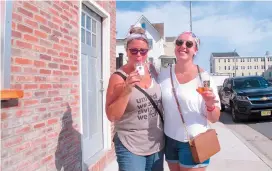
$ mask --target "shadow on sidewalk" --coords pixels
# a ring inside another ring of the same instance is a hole
[[[57,170],[60,171],[82,171],[87,169],[87,165],[86,167],[85,163],[82,170],[82,160],[81,139],[81,135],[78,131],[73,128],[73,123],[71,111],[69,104],[67,104],[67,109],[64,113],[62,119],[62,128],[58,138],[58,142],[57,149],[55,153],[55,165]]]

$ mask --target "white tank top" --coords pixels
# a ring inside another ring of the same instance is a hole
[[[205,103],[200,94],[196,90],[200,82],[199,74],[192,80],[184,84],[179,84],[174,71],[175,66],[173,65],[172,69],[173,75],[173,81],[181,108],[181,110],[187,126],[190,138],[194,137],[199,134],[206,131],[208,128],[208,124],[206,118],[201,115],[206,115]],[[172,90],[170,74],[170,67],[161,70],[158,78],[158,82],[160,83],[162,91],[162,102],[164,110],[165,119],[164,130],[165,134],[171,138],[181,142],[188,142],[187,135],[180,115],[177,106]],[[216,96],[216,98],[219,102],[219,98],[217,88],[211,77],[210,80],[210,86],[213,90]],[[216,106],[220,107],[220,101]]]

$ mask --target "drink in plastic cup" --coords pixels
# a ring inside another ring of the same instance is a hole
[[[135,68],[138,72],[140,76],[144,76],[145,75],[145,71],[144,64],[140,62],[141,63],[137,63],[135,64]]]
[[[208,91],[210,88],[210,75],[207,73],[203,73],[201,74],[202,80],[201,85],[200,83],[197,89],[197,90],[199,93],[203,93],[204,91]]]

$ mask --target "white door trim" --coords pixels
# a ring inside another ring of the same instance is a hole
[[[102,23],[102,62],[103,76],[102,74],[104,84],[103,85],[103,89],[104,89],[102,97],[103,99],[103,107],[102,111],[103,115],[103,134],[104,146],[104,150],[108,150],[111,149],[111,124],[109,120],[107,118],[105,110],[106,100],[106,91],[108,84],[108,83],[110,76],[110,44],[111,40],[110,31],[110,14],[106,11],[97,3],[93,1],[89,0],[88,1],[84,1],[84,4],[103,18]],[[82,5],[83,1],[81,0],[80,0],[79,21],[80,21],[79,26],[79,55],[81,55],[81,19]],[[80,131],[82,135],[83,132],[83,128],[82,111],[81,103],[82,103],[80,100],[80,115],[81,127]],[[82,96],[82,90],[80,85],[80,96]],[[82,79],[80,74],[80,84],[82,83]],[[79,60],[79,66],[81,66],[81,60]]]

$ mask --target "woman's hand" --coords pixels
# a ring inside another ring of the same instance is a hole
[[[127,78],[125,82],[125,87],[124,85],[125,90],[129,92],[129,93],[131,92],[133,87],[141,81],[140,75],[139,75],[138,71],[134,71],[130,73]]]
[[[206,89],[205,91],[201,92],[199,92],[203,98],[207,107],[210,108],[214,108],[216,102],[217,104],[218,102],[218,100],[216,100],[216,97],[212,90],[213,89]]]

